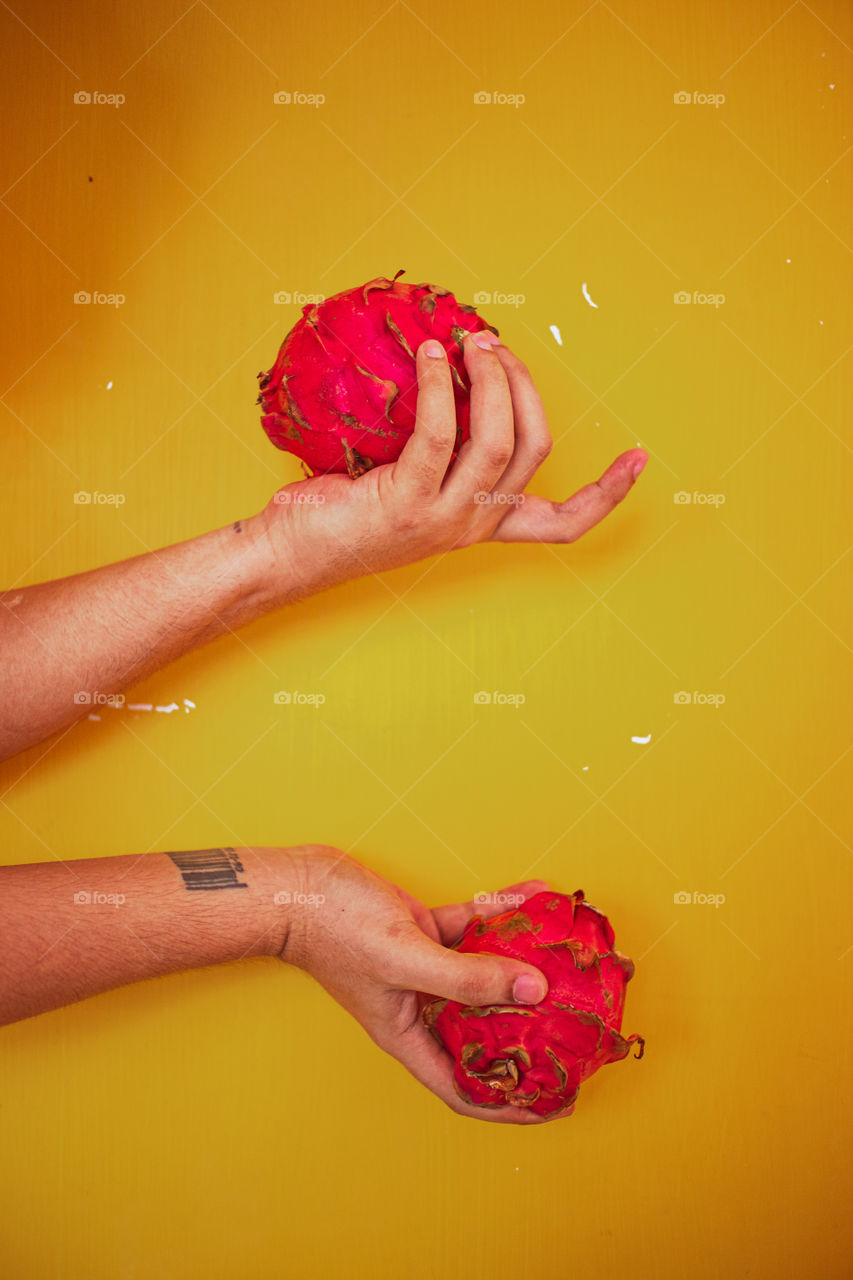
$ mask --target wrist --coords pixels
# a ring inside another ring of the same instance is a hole
[[[238,522],[242,527],[241,537],[246,538],[249,573],[247,592],[258,614],[265,613],[307,597],[316,589],[309,580],[305,570],[307,566],[298,567],[289,524],[281,518],[280,512],[271,517],[269,506],[258,514]]]
[[[329,872],[348,856],[338,849],[321,845],[304,845],[274,851],[281,855],[271,863],[270,885],[272,898],[278,913],[278,923],[271,935],[271,945],[278,948],[273,953],[284,962],[305,969],[310,969],[310,958],[317,939],[317,934],[325,921],[324,911],[330,890]]]

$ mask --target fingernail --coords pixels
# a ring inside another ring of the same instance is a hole
[[[489,349],[496,345],[500,345],[500,340],[498,336],[488,331],[480,331],[474,334],[472,341],[479,347],[483,349]]]
[[[647,458],[635,462],[632,470],[632,475],[635,482],[644,469],[648,460]]]
[[[541,980],[529,974],[522,974],[515,981],[513,988],[513,998],[516,1003],[525,1004],[535,1004],[544,998],[545,993]]]
[[[422,344],[427,356],[434,358],[442,358],[445,354],[444,348],[438,340],[432,339],[428,339]]]

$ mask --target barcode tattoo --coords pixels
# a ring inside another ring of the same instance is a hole
[[[233,848],[217,848],[185,852],[168,852],[167,855],[179,869],[186,889],[192,891],[248,888],[248,884],[238,879],[238,873],[244,873],[244,868]]]

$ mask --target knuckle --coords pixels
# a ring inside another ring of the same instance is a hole
[[[424,448],[431,458],[438,459],[446,453],[450,454],[450,445],[448,441],[448,432],[446,427],[438,425],[427,429],[424,435]]]
[[[510,461],[513,451],[512,443],[494,439],[483,446],[484,460],[490,469],[504,469]]]
[[[528,367],[517,355],[507,349],[507,354],[505,358],[506,362],[512,370],[513,374],[518,377],[532,382],[532,376]]]
[[[458,975],[456,983],[457,997],[460,1003],[471,1006],[476,1006],[482,1002],[483,994],[483,975],[480,965],[468,966],[468,970]]]
[[[538,465],[545,461],[551,453],[553,448],[553,441],[549,433],[543,433],[536,437],[532,443],[531,452],[537,464]]]
[[[408,504],[397,511],[395,523],[398,534],[407,535],[412,533],[417,529],[424,529],[425,522],[420,512],[412,504]]]

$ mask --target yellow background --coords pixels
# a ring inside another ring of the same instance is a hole
[[[480,4],[155,3],[2,6],[2,270],[3,587],[43,580],[174,542],[256,511],[299,467],[265,441],[255,405],[256,383],[300,309],[273,302],[276,291],[332,293],[398,269],[457,291],[524,295],[524,303],[480,307],[535,372],[558,443],[532,488],[562,499],[639,441],[652,456],[628,503],[575,547],[484,547],[336,590],[193,654],[136,689],[136,701],[197,705],[174,715],[112,712],[6,764],[1,773],[3,858],[15,862],[233,843],[329,842],[347,849],[430,902],[456,900],[533,873],[606,909],[636,967],[624,1027],[647,1036],[646,1060],[610,1067],[585,1086],[573,1118],[535,1131],[469,1123],[443,1109],[302,974],[263,960],[144,983],[2,1032],[2,1258],[14,1280],[370,1276],[849,1276],[851,966],[851,438],[851,8],[839,2]],[[324,693],[323,707],[274,705],[278,689]],[[123,507],[73,504],[78,490],[125,494]],[[125,294],[123,306],[73,304],[76,290]],[[477,690],[525,695],[523,706],[474,705]],[[322,106],[274,104],[277,91],[325,94]],[[123,105],[75,104],[75,92],[125,94]],[[475,104],[474,93],[525,94],[523,105]],[[722,905],[676,903],[678,893],[726,895]],[[726,296],[721,304],[674,302],[680,292]],[[724,503],[675,502],[679,493],[723,495]]]

